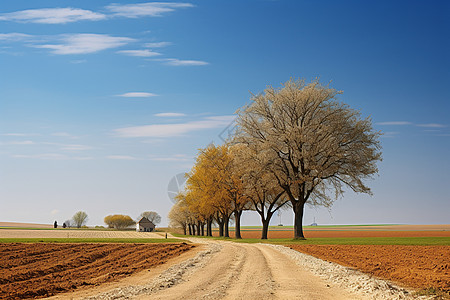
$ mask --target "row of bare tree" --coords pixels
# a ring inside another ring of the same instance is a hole
[[[343,195],[345,189],[350,189],[355,192],[372,194],[364,182],[378,172],[376,164],[381,158],[380,133],[373,130],[370,118],[362,118],[359,112],[338,101],[337,97],[341,92],[321,84],[316,80],[308,84],[303,80],[289,80],[278,89],[269,86],[263,93],[252,96],[252,102],[237,111],[236,130],[227,143],[218,146],[212,145],[200,150],[192,170],[188,173],[185,191],[177,196],[177,202],[172,208],[169,214],[171,225],[183,228],[184,233],[204,235],[205,224],[207,235],[212,235],[211,229],[213,222],[219,225],[219,236],[229,236],[228,225],[231,217],[235,222],[235,238],[241,238],[240,221],[243,210],[254,210],[260,215],[262,224],[262,239],[266,239],[271,218],[278,209],[291,207],[294,213],[294,239],[304,239],[302,222],[305,204],[330,207],[334,201]]]

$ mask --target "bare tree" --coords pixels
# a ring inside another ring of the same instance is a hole
[[[177,201],[172,207],[169,213],[168,217],[170,221],[169,226],[173,228],[182,228],[185,236],[187,233],[187,228],[189,221],[189,215],[190,213],[188,209],[187,205],[185,201],[185,196],[181,193],[180,193],[176,196]]]
[[[355,192],[372,194],[370,190],[363,182],[378,172],[376,164],[381,159],[380,133],[373,130],[370,118],[362,119],[359,112],[340,102],[335,97],[342,92],[320,84],[317,80],[307,84],[302,80],[289,80],[279,90],[269,86],[262,94],[252,96],[252,103],[238,110],[238,141],[259,152],[270,162],[266,169],[275,177],[278,184],[285,192],[291,203],[294,211],[294,238],[304,239],[302,224],[305,203],[329,207],[344,192],[344,188],[348,187]]]
[[[235,166],[241,170],[237,171],[241,174],[245,193],[250,200],[252,205],[251,209],[256,211],[260,215],[262,226],[261,239],[267,239],[270,221],[274,213],[280,209],[290,206],[289,199],[285,196],[285,192],[278,184],[274,175],[266,170],[270,162],[264,154],[248,147],[241,142],[233,146],[235,150]]]
[[[161,221],[161,217],[157,212],[151,211],[148,211],[141,213],[139,218],[145,217],[155,225],[160,223]]]
[[[85,225],[88,219],[88,215],[84,212],[82,211],[78,211],[72,218],[73,221],[75,226],[78,228],[80,228],[84,225]]]
[[[67,220],[63,223],[63,226],[65,229],[66,227],[69,228],[72,226],[72,221],[71,220]],[[64,226],[65,224],[65,227]]]

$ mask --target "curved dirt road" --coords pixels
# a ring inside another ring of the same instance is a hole
[[[362,299],[358,296],[352,295],[342,289],[328,285],[322,279],[299,267],[293,260],[272,247],[261,244],[244,244],[223,242],[223,247],[204,267],[197,270],[182,282],[168,289],[161,290],[149,295],[142,295],[137,299],[260,299],[331,299],[335,300],[344,299]]]

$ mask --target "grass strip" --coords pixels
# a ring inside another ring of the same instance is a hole
[[[140,238],[0,238],[0,243],[179,243],[186,242],[186,240],[179,239],[173,238],[164,239]]]
[[[207,237],[191,236],[208,239],[230,241],[244,243],[265,243],[280,244],[321,245],[406,245],[429,246],[450,246],[450,237],[384,237],[340,238],[309,238],[305,240],[285,239],[269,239],[265,240],[257,239],[239,239],[220,237]],[[187,236],[177,234],[173,234],[174,236],[182,238]]]

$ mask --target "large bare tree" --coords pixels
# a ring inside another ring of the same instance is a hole
[[[291,80],[278,89],[269,86],[263,93],[252,96],[252,103],[237,111],[238,141],[266,156],[266,160],[271,162],[266,168],[276,179],[279,186],[284,190],[292,205],[294,212],[294,238],[304,239],[302,222],[305,204],[329,206],[343,193],[345,188],[349,188],[355,192],[372,194],[363,181],[371,177],[378,172],[376,164],[381,158],[380,133],[373,130],[370,118],[362,119],[359,112],[338,101],[336,97],[341,92],[321,84],[316,80],[308,84],[303,80]]]

